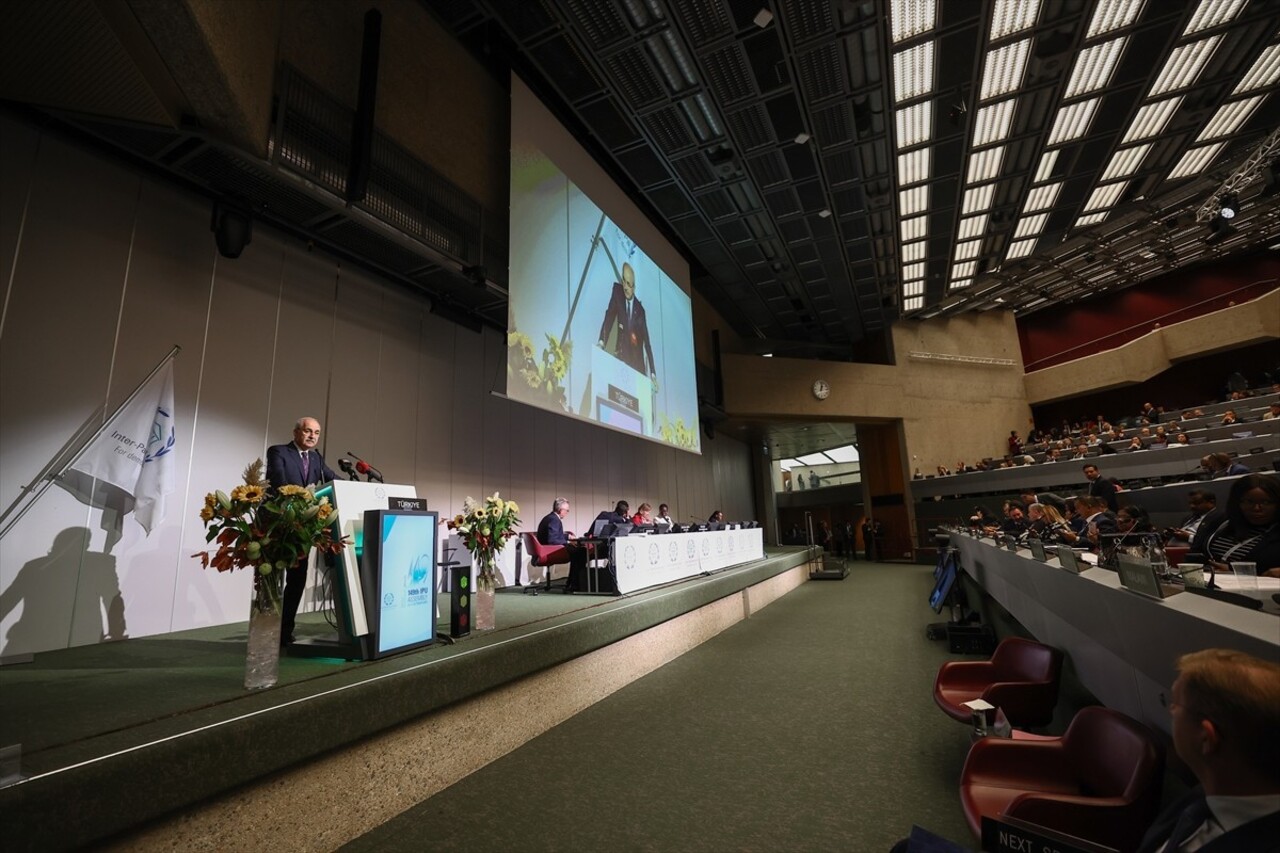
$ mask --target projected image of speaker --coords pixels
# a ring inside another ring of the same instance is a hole
[[[363,554],[360,563],[360,572],[370,632],[367,639],[366,658],[377,658],[429,645],[436,640],[436,567],[439,543],[439,521],[437,512],[390,510],[369,510],[364,513]]]

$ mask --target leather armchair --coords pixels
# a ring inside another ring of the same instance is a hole
[[[980,837],[982,817],[1009,816],[1123,851],[1135,849],[1157,813],[1160,804],[1164,762],[1163,750],[1145,727],[1123,714],[1103,707],[1086,707],[1077,714],[1062,737],[1040,740],[1012,740],[988,737],[974,743],[961,773],[960,794],[963,811],[972,831]]]
[[[1007,638],[999,644],[990,661],[947,662],[939,670],[935,681],[934,696],[936,704],[951,717],[968,723],[972,712],[961,703],[980,698],[1000,708],[1012,725],[1022,727],[1047,725],[1052,719],[1058,695],[1062,656],[1058,650],[1033,641],[1020,638]]]
[[[525,549],[530,556],[532,565],[545,568],[545,589],[550,591],[552,580],[552,567],[556,565],[567,565],[570,561],[570,556],[567,548],[562,545],[544,545],[538,541],[535,534],[531,532],[521,532],[520,536]],[[536,588],[529,587],[525,589],[533,589],[536,595]]]

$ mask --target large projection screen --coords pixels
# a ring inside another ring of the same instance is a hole
[[[695,452],[701,452],[688,265],[517,77],[512,79],[511,206],[507,394],[512,399]]]

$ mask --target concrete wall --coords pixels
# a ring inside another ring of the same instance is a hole
[[[176,342],[184,348],[176,363],[178,485],[163,523],[149,536],[129,517],[113,545],[100,510],[88,508],[60,488],[53,488],[0,544],[0,653],[19,653],[245,620],[249,577],[201,570],[191,555],[205,546],[198,514],[205,492],[235,485],[244,467],[272,444],[287,441],[296,418],[315,415],[324,425],[321,449],[332,466],[349,449],[379,466],[390,481],[413,483],[432,508],[454,511],[465,497],[497,492],[520,503],[526,529],[533,528],[558,494],[572,500],[571,529],[581,529],[596,512],[618,500],[668,502],[675,516],[706,515],[717,506],[732,518],[753,516],[751,455],[742,443],[720,435],[698,456],[519,405],[502,398],[507,356],[501,332],[470,333],[433,315],[424,301],[260,227],[238,261],[218,257],[209,228],[209,203],[12,119],[0,118],[0,267],[13,273],[6,282],[0,318],[0,504],[7,506],[99,404],[112,410]]]

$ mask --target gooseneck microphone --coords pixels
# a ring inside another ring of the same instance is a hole
[[[348,455],[354,458],[355,462],[355,469],[359,474],[364,474],[369,482],[375,482],[384,483],[383,474],[377,469],[367,463],[356,454],[348,451]]]
[[[348,475],[348,479],[354,481],[358,481],[358,474],[351,460],[346,458],[339,458],[338,463],[341,470]]]

